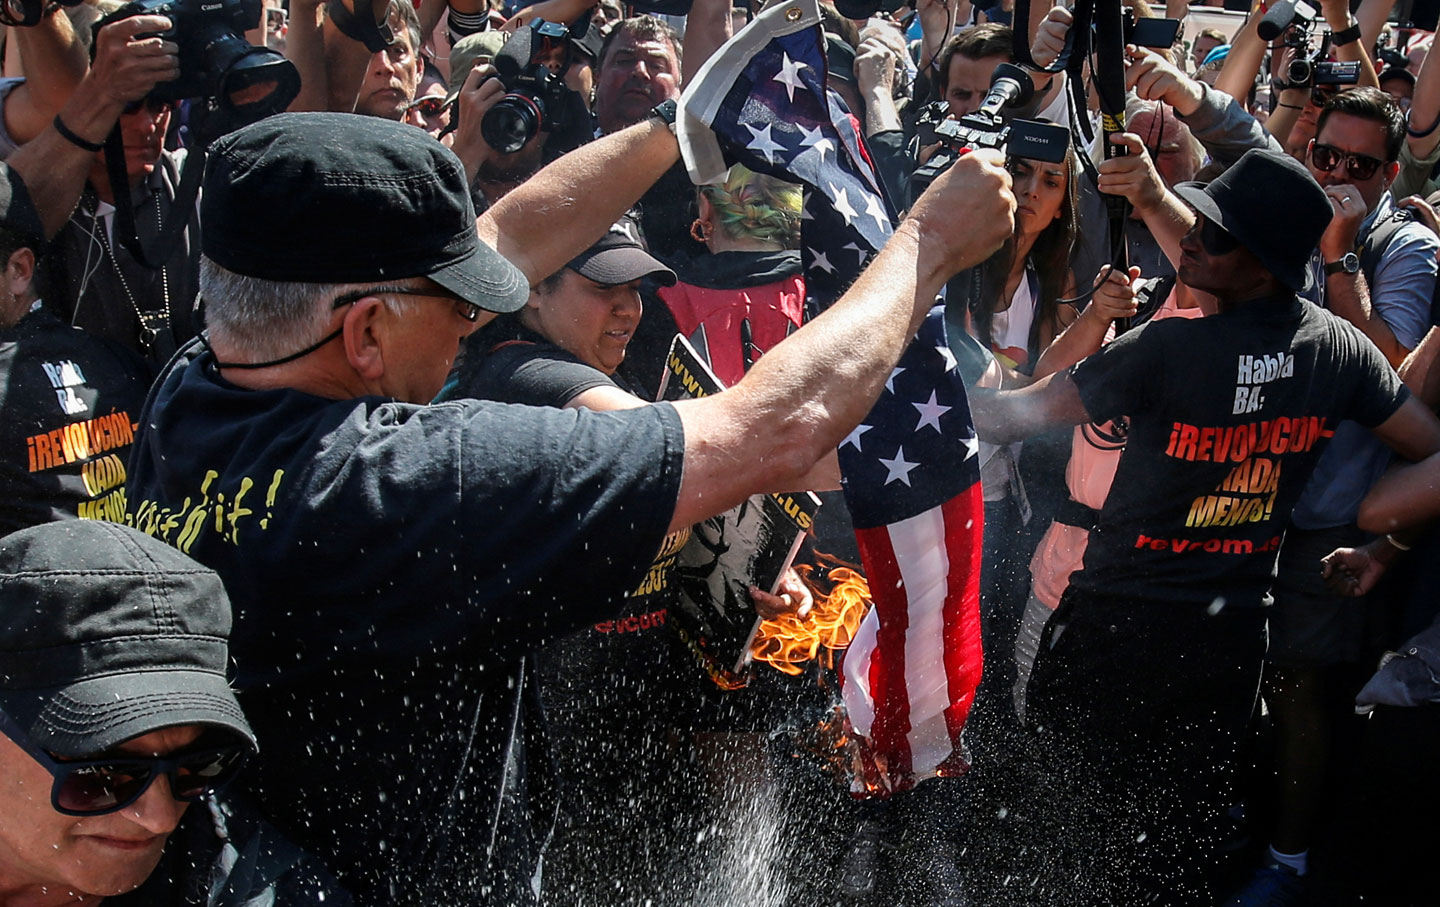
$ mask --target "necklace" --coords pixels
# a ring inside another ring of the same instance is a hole
[[[141,309],[123,273],[109,240],[106,226],[99,216],[97,199],[95,208],[92,212],[92,227],[99,238],[105,254],[140,325],[139,339],[143,352],[148,355],[162,331],[170,330],[171,312],[167,266],[162,264],[160,268],[163,307],[161,311],[149,311]],[[161,227],[160,206],[158,200],[154,208],[158,234]]]

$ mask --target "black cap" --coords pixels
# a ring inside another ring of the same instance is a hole
[[[0,164],[5,179],[0,179],[0,224],[37,248],[44,243],[44,229],[27,187],[18,173],[8,166]]]
[[[597,283],[612,286],[623,284],[646,277],[652,277],[659,283],[666,286],[674,285],[677,280],[675,273],[646,251],[638,226],[630,217],[622,217],[598,240],[584,252],[571,261],[567,266]]]
[[[211,146],[201,205],[204,254],[223,267],[241,275],[277,281],[354,283],[424,276],[486,310],[503,313],[518,310],[529,296],[528,281],[514,265],[479,240],[464,167],[454,154],[422,130],[397,122],[345,113],[297,113],[272,116],[223,137]]]
[[[1200,213],[1232,235],[1279,280],[1297,293],[1305,287],[1309,260],[1334,213],[1325,192],[1302,164],[1286,154],[1264,149],[1250,149],[1237,162],[1209,184],[1181,183],[1173,190]]]
[[[42,748],[61,758],[98,754],[129,739],[169,727],[198,724],[229,730],[255,748],[255,738],[225,677],[232,609],[218,576],[166,544],[125,527],[100,521],[74,520],[35,526],[0,539],[0,707]]]
[[[1407,69],[1403,67],[1396,67],[1392,66],[1387,68],[1379,74],[1377,82],[1382,85],[1387,81],[1398,79],[1405,81],[1413,88],[1416,84],[1416,76]]]

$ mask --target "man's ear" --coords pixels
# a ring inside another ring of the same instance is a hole
[[[1387,190],[1391,186],[1398,175],[1400,167],[1399,162],[1390,162],[1385,164],[1384,169],[1384,185]]]
[[[379,381],[385,373],[384,352],[384,336],[390,324],[390,310],[378,296],[366,296],[351,305],[343,323],[342,341],[348,363],[362,379],[372,382]]]
[[[33,284],[36,264],[36,259],[33,250],[27,247],[23,247],[13,252],[6,264],[4,275],[4,292],[19,299],[29,292]]]

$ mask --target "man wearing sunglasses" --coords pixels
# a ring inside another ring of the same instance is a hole
[[[1214,316],[1153,322],[1124,334],[1075,366],[1019,391],[972,391],[971,402],[980,438],[1001,444],[1016,441],[1052,426],[1126,416],[1129,438],[1084,558],[1043,634],[1025,700],[1044,775],[1035,789],[1038,847],[1072,872],[1063,882],[1079,904],[1216,903],[1203,872],[1214,850],[1237,750],[1247,735],[1265,651],[1265,627],[1276,555],[1291,511],[1341,419],[1359,421],[1406,458],[1419,459],[1440,448],[1440,422],[1405,390],[1389,363],[1355,326],[1298,298],[1311,254],[1331,220],[1331,200],[1297,161],[1281,152],[1253,150],[1209,185],[1185,184],[1163,193],[1164,217],[1179,238],[1178,278],[1217,302]]]
[[[233,907],[349,903],[349,898],[303,853],[222,792],[256,750],[255,739],[226,680],[230,607],[218,577],[165,544],[113,523],[78,521],[39,526],[0,538],[0,902],[43,906],[98,901],[113,905],[183,904],[189,907]]]

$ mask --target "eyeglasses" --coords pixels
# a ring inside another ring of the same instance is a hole
[[[437,95],[416,99],[407,106],[407,110],[418,110],[421,115],[428,118],[438,116],[445,110],[445,99]]]
[[[1208,254],[1215,256],[1225,255],[1233,251],[1241,245],[1234,236],[1214,222],[1207,218],[1201,217],[1199,237],[1202,246]]]
[[[478,320],[481,310],[480,306],[463,299],[452,292],[388,286],[380,286],[350,292],[337,297],[332,304],[332,310],[354,303],[368,296],[393,295],[403,295],[433,298],[445,298],[461,305],[460,315],[467,321],[472,323]]]
[[[147,97],[139,100],[127,102],[123,109],[124,115],[132,115],[139,112],[143,109],[152,114],[158,114],[169,107],[169,102],[151,97]]]
[[[1372,156],[1345,151],[1317,142],[1312,145],[1311,159],[1316,168],[1324,172],[1331,172],[1343,159],[1347,174],[1358,181],[1372,178],[1384,162]]]
[[[160,775],[166,776],[174,799],[189,803],[217,792],[237,775],[250,754],[249,747],[241,744],[207,748],[160,757],[116,757],[61,762],[36,745],[14,720],[0,710],[0,730],[53,776],[51,804],[58,813],[73,816],[96,816],[116,812],[136,802]]]

